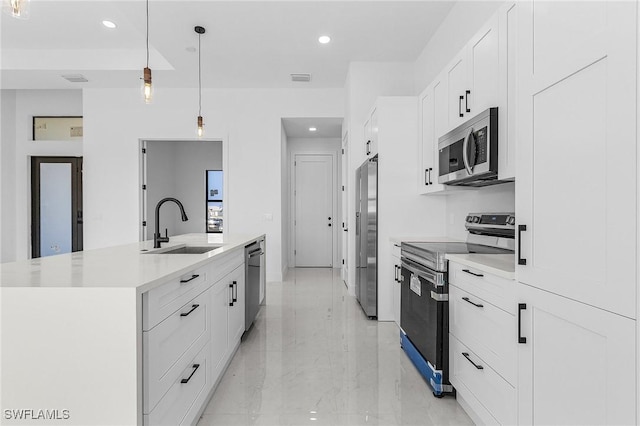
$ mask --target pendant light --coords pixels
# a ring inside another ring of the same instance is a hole
[[[20,19],[27,19],[29,16],[29,10],[30,0],[3,0],[3,8],[4,12],[15,18]]]
[[[202,92],[201,77],[201,35],[205,33],[205,28],[201,26],[196,26],[194,29],[198,36],[198,81],[199,101],[199,105],[197,121],[197,134],[200,139],[204,133],[204,124],[202,115],[201,110],[201,101],[202,97],[201,92]]]
[[[152,83],[152,77],[151,70],[149,67],[149,0],[146,0],[146,66],[143,71],[143,88],[142,86],[144,100],[146,104],[150,104],[152,99],[153,90]]]

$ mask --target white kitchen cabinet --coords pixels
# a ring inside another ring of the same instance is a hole
[[[393,242],[391,245],[391,264],[393,268],[393,302],[394,320],[399,328],[400,326],[401,293],[401,244]]]
[[[538,424],[542,425],[557,424],[629,425],[636,424],[636,376],[634,367],[636,362],[635,321],[628,318],[581,303],[523,284],[518,284],[517,291],[521,322],[518,335],[526,340],[518,345],[518,423],[522,425]]]
[[[212,301],[211,330],[211,342],[212,382],[216,382],[224,371],[228,362],[233,355],[240,342],[244,329],[245,312],[244,307],[245,275],[243,264],[215,283],[211,292]]]
[[[143,365],[143,374],[145,378],[145,387],[144,398],[145,414],[150,413],[158,403],[162,397],[182,374],[192,359],[204,346],[209,344],[210,336],[210,294],[207,290],[187,303],[175,312],[171,314],[151,330],[143,332],[143,344],[145,357]]]
[[[637,2],[571,2],[525,1],[518,3],[518,76],[516,217],[518,222],[518,303],[523,305],[521,335],[527,340],[518,345],[518,412],[520,424],[636,424],[638,395],[636,386],[637,344],[636,328],[638,252],[636,246],[637,224]]]
[[[211,292],[211,370],[213,383],[219,377],[223,370],[227,361],[228,347],[228,333],[229,329],[228,312],[231,295],[230,290],[226,281],[220,280],[212,287]]]
[[[245,275],[244,266],[238,268],[226,278],[226,282],[231,294],[231,302],[229,303],[228,324],[229,329],[228,334],[229,349],[235,350],[240,341],[240,339],[245,330]]]
[[[442,73],[423,91],[419,97],[420,140],[418,145],[419,149],[418,162],[419,160],[418,189],[420,194],[449,193],[466,189],[455,186],[450,186],[438,183],[439,159],[438,140],[436,135],[445,132],[447,120],[446,73]]]
[[[455,127],[464,122],[466,111],[464,106],[469,94],[465,93],[469,91],[467,79],[466,60],[467,62],[467,50],[466,46],[451,62],[447,67],[445,75],[446,79],[447,103],[447,127],[450,129]]]
[[[516,82],[515,75],[517,36],[517,25],[516,4],[508,1],[466,45],[420,95],[420,131],[418,193],[423,194],[447,194],[467,188],[438,184],[439,160],[438,139],[453,129],[477,114],[491,107],[498,107],[498,180],[511,180],[515,179],[516,103]]]
[[[636,92],[637,2],[519,2],[518,123],[518,178],[516,188],[516,216],[519,226],[520,263],[517,269],[517,281],[631,318],[636,318],[637,299],[636,272],[637,199],[636,128],[637,119]]]
[[[378,154],[378,116],[377,109],[375,106],[371,111],[367,120],[364,125],[365,150],[365,154],[368,158],[374,156]]]
[[[517,349],[516,336],[517,324],[515,314],[515,281],[496,276],[487,272],[458,263],[451,260],[449,264],[449,282],[450,380],[457,392],[459,401],[477,423],[484,424],[517,424],[517,399],[516,395],[517,373]]]

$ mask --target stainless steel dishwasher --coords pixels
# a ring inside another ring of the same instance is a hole
[[[245,247],[245,332],[250,328],[258,313],[261,300],[261,284],[263,280],[264,266],[264,239],[260,239]]]

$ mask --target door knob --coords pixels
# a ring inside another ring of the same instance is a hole
[[[333,225],[330,223],[327,225],[330,227]]]
[[[328,220],[331,220],[331,217],[328,217]]]

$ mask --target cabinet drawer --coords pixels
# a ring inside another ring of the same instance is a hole
[[[209,280],[211,284],[213,284],[220,280],[240,266],[244,264],[244,251],[242,248],[237,250],[217,256],[215,260],[211,263]]]
[[[487,363],[510,383],[515,384],[516,375],[517,345],[517,325],[515,316],[508,313],[469,292],[460,289],[450,284],[449,291],[449,322],[450,332],[468,347],[484,359]]]
[[[180,374],[172,381],[169,389],[155,408],[149,413],[144,415],[144,425],[163,425],[172,426],[187,424],[194,424],[197,419],[195,417],[212,387],[209,370],[209,345],[205,345],[203,349],[189,360],[188,365],[180,370]],[[187,379],[187,383],[182,382]]]
[[[515,294],[515,280],[511,280],[503,278],[466,266],[453,262],[449,262],[449,283],[459,288],[474,294],[488,302],[502,309],[515,315],[516,311]]]
[[[208,284],[208,265],[189,271],[189,272],[143,294],[143,330],[150,330],[167,317],[207,288]]]
[[[516,424],[517,420],[516,406],[516,390],[498,374],[480,357],[450,334],[450,363],[451,369],[450,380],[454,387],[466,397],[470,394],[484,407],[499,424]],[[493,423],[492,419],[487,419],[487,423]],[[479,370],[475,365],[483,368]]]
[[[209,342],[210,334],[210,303],[211,291],[206,291],[189,302],[151,330],[143,332],[144,358],[144,381],[146,388],[144,406],[145,413],[150,412],[187,366],[192,358],[203,346]]]

